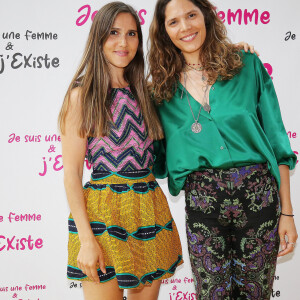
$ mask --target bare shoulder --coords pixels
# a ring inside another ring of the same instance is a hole
[[[71,106],[74,108],[76,107],[79,108],[81,103],[81,87],[77,87],[73,88],[70,92],[69,98]]]
[[[67,102],[68,100],[67,113],[67,119],[66,117],[67,122],[69,121],[77,123],[80,123],[81,109],[82,109],[81,102],[81,87],[77,87],[72,89],[67,97],[68,97]]]

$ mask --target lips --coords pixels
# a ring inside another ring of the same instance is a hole
[[[189,42],[193,40],[194,40],[198,33],[195,33],[188,35],[182,38],[180,39],[185,42]]]
[[[129,52],[127,51],[115,51],[115,55],[116,53],[117,55],[122,57],[127,56]]]

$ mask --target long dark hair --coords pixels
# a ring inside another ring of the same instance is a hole
[[[184,59],[179,50],[172,42],[167,33],[165,27],[165,11],[167,4],[172,0],[158,0],[156,4],[153,20],[150,27],[149,42],[150,40],[150,50],[148,55],[149,67],[149,73],[148,77],[152,82],[150,87],[156,100],[160,102],[164,99],[169,100],[172,98],[176,89],[176,83],[184,67]],[[206,29],[206,38],[201,49],[201,62],[208,75],[208,80],[210,85],[218,79],[232,79],[239,71],[242,67],[242,63],[240,54],[228,38],[226,29],[223,23],[219,18],[213,5],[207,0],[189,0],[200,9],[204,16]]]
[[[70,102],[70,95],[74,87],[80,86],[81,117],[78,131],[79,137],[94,136],[100,137],[108,134],[110,128],[109,123],[111,119],[110,106],[110,95],[109,90],[111,86],[109,68],[108,64],[103,53],[103,46],[109,36],[111,28],[118,14],[123,13],[128,13],[132,15],[136,22],[139,42],[137,52],[134,58],[124,70],[124,78],[130,85],[131,90],[139,103],[144,119],[149,136],[154,139],[160,139],[164,135],[153,104],[149,99],[144,70],[143,38],[139,19],[132,7],[122,2],[112,2],[100,8],[93,21],[81,62],[68,88],[59,116],[59,126],[62,133],[64,133],[66,117]]]

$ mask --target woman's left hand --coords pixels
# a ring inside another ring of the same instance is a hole
[[[246,53],[247,51],[248,53],[249,49],[252,54],[255,53],[256,53],[257,57],[258,56],[260,55],[258,51],[256,50],[254,50],[254,46],[252,45],[247,44],[249,43],[244,42],[241,42],[234,44],[236,48],[240,49],[244,49]]]
[[[294,218],[292,217],[281,215],[280,218],[279,223],[279,227],[278,232],[280,239],[281,250],[277,256],[278,257],[280,257],[292,252],[293,252],[298,236],[296,228],[294,221]],[[287,240],[286,242],[286,238],[287,236]]]

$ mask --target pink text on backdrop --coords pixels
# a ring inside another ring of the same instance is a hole
[[[0,235],[0,239],[4,241],[2,242],[5,243],[1,248],[0,246],[0,251],[7,250],[5,251],[16,250],[26,250],[41,249],[43,246],[43,239],[39,238],[35,240],[30,235],[26,238],[27,237],[20,238],[16,238],[16,236],[11,237],[11,238]]]
[[[53,165],[52,166],[53,170],[57,172],[57,171],[61,171],[63,169],[62,156],[63,155],[57,155],[52,162],[52,157],[49,157],[47,160],[44,156],[43,159],[43,168],[42,172],[38,172],[39,176],[43,176],[42,177],[46,175],[48,171],[48,162]],[[88,170],[89,170],[93,167],[92,166],[88,161],[89,160],[85,159],[85,165]]]
[[[86,4],[87,5],[84,5],[78,9],[78,13],[83,13],[77,18],[76,23],[77,26],[81,26],[85,24],[89,19],[89,18],[93,21],[94,18],[98,11],[97,10],[92,12],[92,9],[90,5]],[[141,25],[144,25],[145,23],[144,15],[148,14],[146,13],[148,12],[144,9],[140,9],[142,10],[137,11],[137,13],[140,19]]]
[[[27,284],[25,285],[25,289],[26,291],[31,290],[29,291],[36,290],[45,290],[47,288],[46,285],[42,284],[38,285],[31,285]]]
[[[194,282],[194,279],[192,278],[185,277],[184,279],[178,278],[170,278],[164,279],[162,280],[162,284],[166,284],[164,285],[171,284],[181,284],[179,283],[189,284]]]
[[[269,11],[264,11],[261,13],[256,9],[255,9],[251,12],[249,12],[246,8],[245,10],[239,9],[235,11],[235,12],[230,9],[226,10],[228,11],[220,11],[217,13],[222,22],[224,23],[227,21],[228,25],[230,25],[237,22],[240,25],[244,24],[247,25],[254,22],[255,25],[258,25],[259,22],[265,25],[269,23],[270,21],[270,16],[271,16]]]
[[[62,159],[62,155],[57,155],[54,159],[53,166],[53,170],[55,171],[59,171],[63,169]],[[44,167],[43,172],[40,172],[39,175],[41,176],[45,176],[47,173],[48,168],[47,166],[47,162],[45,157],[43,157],[43,161]],[[50,163],[52,161],[52,157],[50,157],[49,160]]]
[[[61,142],[61,138],[60,135],[53,134],[51,135],[45,135],[45,141],[47,142],[51,142],[49,141],[54,142]]]
[[[264,63],[264,67],[265,67],[268,73],[271,77],[272,81],[273,79],[272,75],[273,73],[273,66],[272,68],[271,64],[267,63]]]
[[[47,289],[47,286],[44,284],[33,285],[31,284],[28,284],[24,285],[24,289],[23,287],[18,285],[9,287],[9,286],[4,287],[0,287],[0,292],[8,292],[9,290],[12,291],[21,291],[25,290],[26,291],[43,290]],[[21,300],[23,299],[18,299]]]
[[[177,292],[169,293],[169,300],[197,300],[196,294],[192,292],[187,292],[179,291],[175,291]]]
[[[28,143],[29,142],[37,143],[41,142],[44,137],[45,142],[61,142],[61,138],[60,135],[54,134],[46,134],[43,138],[41,134],[36,135],[36,134],[29,134],[24,136],[24,142]],[[20,136],[16,135],[15,133],[11,133],[9,136],[8,143],[19,142],[21,142],[22,141]]]
[[[293,139],[297,138],[297,132],[287,131],[287,134],[290,139],[292,138]]]
[[[20,140],[20,136],[18,136],[14,133],[10,134],[9,137],[8,143],[10,143],[14,142],[14,141],[18,142],[22,141]]]
[[[38,136],[32,135],[25,135],[25,140],[26,144],[28,142],[41,142],[41,135],[36,135]]]
[[[10,223],[15,222],[28,222],[41,221],[41,215],[39,214],[34,214],[36,213],[30,214],[16,214],[12,212],[10,212],[8,218],[8,219]]]

